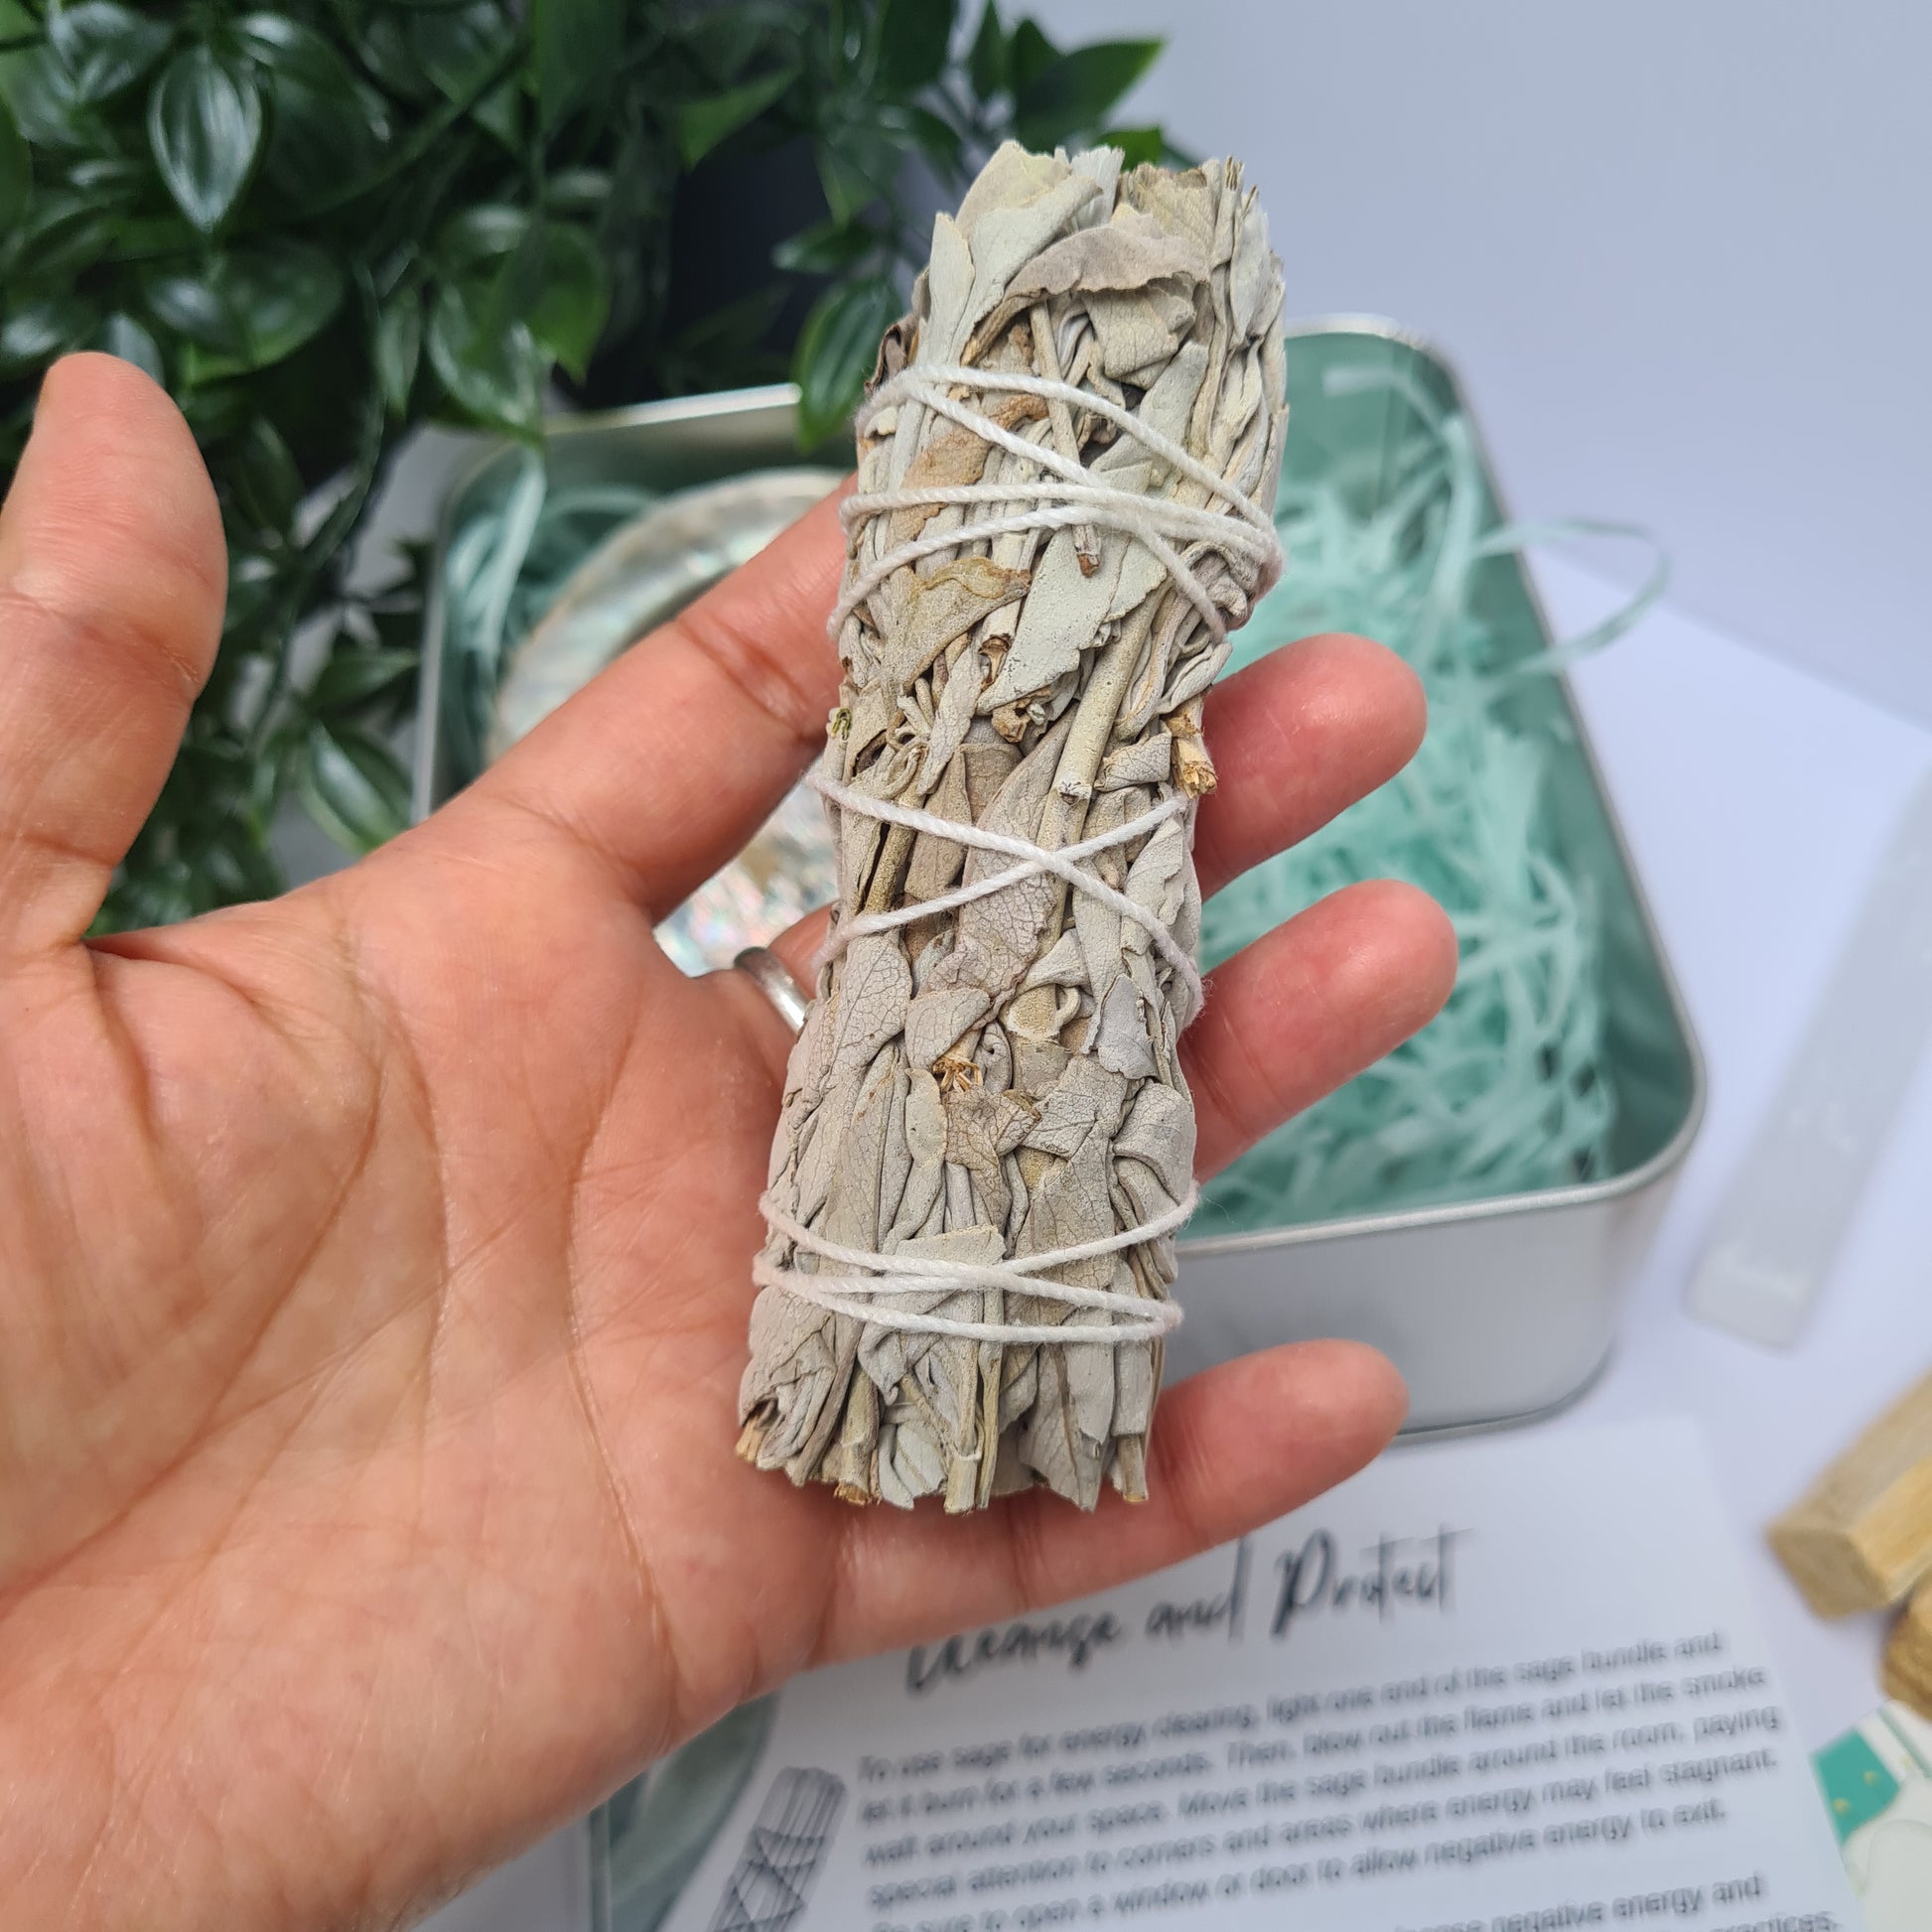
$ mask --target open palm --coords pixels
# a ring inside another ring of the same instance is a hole
[[[1270,1352],[1183,1383],[1163,1400],[1146,1507],[1017,1498],[975,1519],[851,1509],[733,1457],[757,1214],[788,1037],[744,975],[686,980],[653,945],[651,923],[735,853],[820,744],[838,673],[822,628],[842,558],[835,517],[819,511],[557,715],[472,790],[380,854],[280,901],[104,942],[81,938],[162,780],[217,640],[224,575],[217,511],[188,431],[163,394],[126,364],[79,356],[55,368],[0,527],[0,1924],[329,1926],[396,1923],[586,1805],[669,1744],[789,1672],[1097,1587],[1264,1522],[1359,1465],[1395,1426],[1401,1389],[1379,1357],[1338,1343]],[[1331,898],[1221,969],[1188,1045],[1204,1172],[1407,1035],[1445,996],[1454,953],[1442,916],[1420,896],[1378,885]],[[1400,765],[1422,729],[1414,680],[1375,645],[1326,637],[1278,653],[1217,691],[1208,720],[1224,787],[1201,811],[1198,854],[1206,890],[1311,828]]]

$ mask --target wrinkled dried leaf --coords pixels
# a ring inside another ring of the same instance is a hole
[[[820,1237],[896,1256],[997,1262],[1081,1245],[1167,1213],[1188,1194],[1195,1127],[1174,1051],[1190,995],[1142,922],[1043,875],[854,941],[830,966],[789,1068],[770,1172],[776,1201]],[[914,535],[936,542],[1000,505],[897,508],[854,529],[849,572],[891,571],[842,628],[844,735],[828,748],[826,769],[863,793],[1050,847],[1098,834],[1212,784],[1196,700],[1226,653],[1151,549],[1105,521],[1011,531],[893,569],[893,551]],[[1233,166],[1122,172],[1117,153],[1033,156],[1009,144],[994,156],[952,218],[941,214],[911,313],[888,333],[881,371],[947,363],[1044,374],[1135,412],[1265,509],[1271,505],[1284,426],[1280,280],[1259,211]],[[954,1319],[1056,1327],[1070,1339],[1027,1346],[916,1332],[824,1311],[779,1288],[759,1293],[741,1397],[742,1449],[762,1465],[903,1506],[931,1494],[962,1510],[1039,1482],[1090,1508],[1107,1482],[1142,1497],[1160,1345],[1095,1341],[1115,1317],[1025,1291],[939,1285],[899,1295],[899,1306]],[[899,398],[861,437],[862,491],[978,483],[1024,491],[1051,448],[1123,491],[1227,513],[1225,502],[1072,400],[954,390],[1024,445],[997,448],[920,400]],[[1007,858],[840,810],[841,914],[921,905],[1008,870]],[[1189,813],[1083,862],[1190,951],[1200,927]],[[1062,1281],[1158,1303],[1174,1279],[1171,1234],[1052,1270]],[[1246,615],[1255,569],[1191,538],[1184,555],[1231,624]],[[774,1234],[766,1258],[813,1273],[818,1264]]]

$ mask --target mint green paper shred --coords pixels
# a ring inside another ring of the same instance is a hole
[[[1559,722],[1534,729],[1512,719],[1505,695],[1518,680],[1547,673],[1629,627],[1663,590],[1661,558],[1641,592],[1611,620],[1556,650],[1512,661],[1480,611],[1484,562],[1553,537],[1642,535],[1626,526],[1590,523],[1483,528],[1488,500],[1469,425],[1388,371],[1334,369],[1329,389],[1396,386],[1421,428],[1403,443],[1377,508],[1352,505],[1335,480],[1284,481],[1276,518],[1290,558],[1287,576],[1236,639],[1236,668],[1291,639],[1327,629],[1360,632],[1395,648],[1423,677],[1431,710],[1426,742],[1408,769],[1312,838],[1232,883],[1204,908],[1203,957],[1212,965],[1327,894],[1357,881],[1395,877],[1425,889],[1449,910],[1461,946],[1457,985],[1444,1013],[1415,1038],[1266,1139],[1210,1183],[1192,1233],[1207,1237],[1563,1186],[1606,1173],[1616,1097],[1604,1066],[1603,935],[1588,884],[1567,876],[1550,836],[1543,794],[1552,759],[1576,755]]]

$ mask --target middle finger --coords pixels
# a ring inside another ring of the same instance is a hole
[[[1400,658],[1380,644],[1345,633],[1322,633],[1275,649],[1209,691],[1204,732],[1217,770],[1217,789],[1203,800],[1196,824],[1195,860],[1202,896],[1211,896],[1234,877],[1307,837],[1400,770],[1420,746],[1427,710],[1420,680]],[[815,910],[771,942],[771,948],[808,992],[816,980],[811,961],[825,934],[827,912]]]
[[[1196,824],[1194,855],[1202,896],[1211,896],[1238,875],[1304,839],[1400,770],[1420,748],[1427,709],[1419,678],[1395,653],[1360,636],[1325,632],[1274,650],[1209,690],[1203,733],[1218,775],[1217,788],[1202,801]]]

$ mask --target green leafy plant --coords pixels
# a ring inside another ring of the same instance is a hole
[[[1141,160],[1165,152],[1159,130],[1111,128],[1108,116],[1158,56],[1159,42],[1130,41],[1059,50],[1033,20],[959,19],[955,0],[302,0],[259,12],[101,0],[0,0],[0,463],[10,472],[28,433],[38,373],[59,353],[92,345],[137,362],[170,388],[189,418],[213,476],[230,547],[230,587],[222,649],[164,794],[114,884],[103,924],[153,924],[280,889],[269,832],[289,798],[346,849],[368,849],[405,822],[408,783],[390,741],[414,702],[424,559],[373,594],[350,582],[353,539],[399,441],[427,419],[476,424],[535,443],[553,389],[603,402],[764,379],[790,363],[802,390],[801,441],[819,441],[850,411],[926,242],[926,207],[957,193],[993,145],[1010,134],[1038,147],[1104,136]],[[804,215],[775,239],[734,218],[693,254],[679,218],[723,192],[756,214],[762,169]]]

